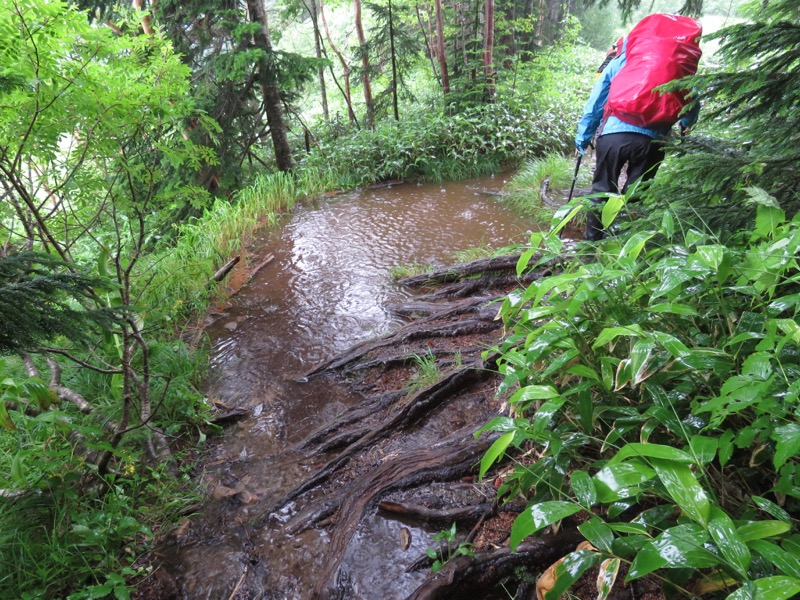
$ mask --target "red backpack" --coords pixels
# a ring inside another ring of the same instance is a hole
[[[684,16],[664,14],[653,14],[640,21],[628,35],[626,49],[626,63],[611,81],[608,99],[605,109],[605,119],[612,115],[626,122],[637,126],[651,128],[669,128],[678,120],[680,112],[687,102],[686,97],[688,91],[660,93],[653,89],[670,81],[695,74],[701,54],[698,42],[703,29],[697,20]]]

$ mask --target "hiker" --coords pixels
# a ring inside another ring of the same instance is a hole
[[[598,68],[596,72],[597,74],[597,78],[599,78],[604,70],[610,62],[620,54],[622,49],[623,38],[620,38],[618,41],[614,42],[609,50],[608,50],[605,58]]]
[[[676,15],[653,14],[640,21],[622,41],[618,56],[605,67],[584,108],[575,139],[576,153],[580,158],[598,132],[595,152],[596,164],[591,193],[625,193],[634,181],[652,179],[664,157],[663,143],[676,121],[680,120],[682,131],[689,128],[697,119],[700,103],[693,103],[688,114],[680,118],[681,111],[688,102],[686,92],[671,92],[663,94],[653,91],[659,85],[696,73],[701,52],[698,43],[701,32],[700,24],[694,19]],[[599,220],[599,207],[588,211],[584,239],[594,241],[608,236]],[[620,174],[627,163],[627,180],[620,191],[619,185]],[[593,199],[596,205],[603,204],[603,199]]]

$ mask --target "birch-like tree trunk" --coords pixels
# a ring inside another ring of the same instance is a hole
[[[362,11],[361,0],[354,0],[355,18],[354,16],[356,32],[358,40],[362,66],[362,83],[366,109],[366,125],[368,129],[374,129],[374,104],[372,96],[370,76],[370,66],[368,49],[362,23]]]

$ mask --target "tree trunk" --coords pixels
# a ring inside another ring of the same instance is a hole
[[[362,23],[361,11],[362,13],[361,0],[354,0],[355,18],[355,25],[361,57],[362,69],[362,80],[363,90],[366,108],[366,125],[368,129],[374,129],[374,105],[371,88],[369,55]]]
[[[443,30],[443,13],[441,0],[435,0],[435,11],[437,38],[436,45],[437,55],[439,62],[441,76],[442,90],[444,95],[448,94],[450,90],[449,80],[445,49],[445,44]]]
[[[484,41],[483,64],[485,79],[485,100],[489,103],[494,101],[495,90],[494,85],[494,59],[493,55],[494,47],[494,0],[485,0],[485,16]]]
[[[258,78],[264,101],[264,107],[274,148],[278,169],[282,171],[289,171],[292,167],[291,153],[286,133],[286,127],[284,122],[282,100],[277,82],[266,14],[262,0],[246,0],[249,17],[251,22],[260,24],[260,29],[252,36],[255,46],[263,50],[266,55],[258,61]]]
[[[321,40],[321,33],[319,29],[317,0],[309,0],[310,8],[310,14],[313,26],[315,47],[315,55],[317,59],[321,61],[322,57]],[[326,122],[330,121],[330,117],[327,97],[326,84],[324,74],[324,68],[321,63],[318,69],[318,78],[320,89],[321,101],[324,118]]]
[[[142,26],[144,34],[152,35],[154,32],[152,28],[151,22],[149,14],[145,14],[142,19]],[[143,10],[143,0],[133,0],[133,8],[137,11]]]
[[[319,8],[319,12],[330,47],[337,56],[342,66],[343,70],[344,85],[345,87],[344,91],[345,99],[348,109],[348,117],[351,122],[356,122],[356,117],[352,105],[350,82],[350,69],[349,65],[340,51],[333,41],[324,13],[324,8],[322,0],[320,0]]]
[[[392,90],[393,112],[395,120],[399,121],[397,71],[397,65],[395,45],[393,16],[391,0],[388,0],[389,29],[390,41],[391,62],[392,74]]]

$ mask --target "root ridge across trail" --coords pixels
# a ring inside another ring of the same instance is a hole
[[[413,299],[390,306],[390,310],[409,319],[408,323],[386,336],[361,343],[311,369],[305,376],[344,379],[364,399],[307,436],[294,450],[320,467],[272,506],[255,524],[258,529],[280,520],[291,537],[315,528],[328,531],[327,563],[318,572],[310,598],[350,598],[375,597],[356,583],[358,565],[349,564],[347,556],[363,521],[379,513],[389,518],[446,527],[457,521],[475,542],[476,557],[462,557],[443,575],[433,576],[418,568],[429,560],[424,553],[409,553],[402,572],[415,577],[413,585],[406,582],[401,598],[456,597],[472,584],[488,589],[518,575],[520,565],[542,570],[574,547],[574,532],[542,540],[511,554],[506,544],[515,513],[499,509],[491,483],[476,481],[477,464],[497,436],[473,434],[479,427],[502,411],[496,392],[500,379],[491,349],[502,340],[502,322],[496,318],[498,301],[527,281],[543,276],[550,268],[518,278],[516,274],[517,254],[456,265],[399,281],[419,292]],[[434,374],[423,377],[423,360]]]

